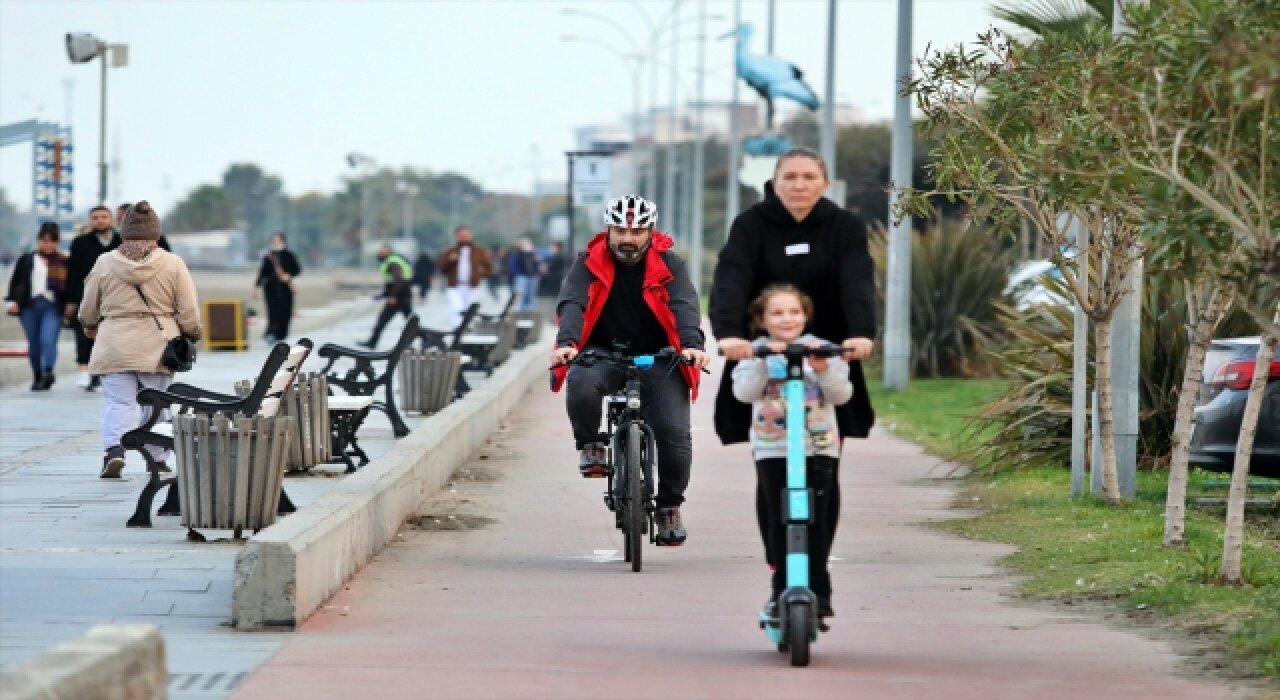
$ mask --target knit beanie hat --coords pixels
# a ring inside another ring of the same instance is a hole
[[[161,234],[161,225],[158,217],[147,201],[143,200],[130,207],[125,216],[120,231],[121,238],[126,241],[133,240],[144,240],[155,241],[159,239]]]

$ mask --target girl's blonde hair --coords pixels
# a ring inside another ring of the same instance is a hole
[[[804,292],[792,284],[775,284],[764,288],[756,298],[749,305],[747,310],[751,328],[756,331],[763,332],[763,316],[770,300],[776,296],[786,294],[792,295],[799,301],[807,319],[811,319],[813,315],[813,303],[811,298]]]

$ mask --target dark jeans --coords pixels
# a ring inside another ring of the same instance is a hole
[[[37,377],[45,373],[51,373],[56,365],[58,336],[63,324],[63,318],[57,304],[42,296],[34,298],[20,313],[20,321],[28,343],[28,357],[33,373]]]
[[[85,335],[83,327],[78,318],[74,318],[72,323],[76,344],[76,363],[83,366],[89,363],[94,345],[94,339],[89,338]]]
[[[268,321],[265,335],[270,336],[278,340],[282,340],[288,337],[288,331],[293,311],[294,295],[287,287],[281,290],[273,289],[264,291]]]
[[[689,484],[692,453],[692,439],[690,425],[690,393],[683,377],[669,362],[659,360],[642,381],[641,397],[643,418],[653,429],[656,440],[658,483],[655,499],[657,507],[676,507],[684,501],[683,494]],[[574,365],[569,370],[566,381],[566,405],[578,449],[599,440],[603,397],[625,387],[625,374],[621,369],[604,363],[599,363],[592,366]]]
[[[402,312],[406,318],[412,315],[412,306],[409,298],[397,298],[394,304],[384,304],[375,323],[369,343],[375,347],[378,343],[381,335],[386,326],[395,315]]]
[[[838,461],[831,457],[814,456],[807,459],[807,484],[814,492],[813,520],[808,529],[809,576],[811,589],[818,596],[831,596],[831,583],[827,565],[839,508],[838,489]],[[786,484],[786,460],[782,458],[756,460],[758,483],[758,505],[762,507],[761,529],[768,560],[776,565],[772,579],[772,589],[776,592],[786,589],[786,524],[782,519],[782,499]]]

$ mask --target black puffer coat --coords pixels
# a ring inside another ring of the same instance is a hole
[[[756,336],[750,332],[747,306],[765,287],[775,284],[793,284],[811,297],[816,309],[805,330],[835,344],[852,337],[876,338],[874,268],[867,246],[866,225],[855,215],[823,197],[805,219],[798,223],[777,197],[770,182],[765,185],[765,198],[738,216],[732,224],[727,243],[720,252],[710,297],[709,318],[716,338],[738,337],[750,340]],[[715,406],[715,429],[724,445],[747,441],[752,407],[736,400],[731,391],[732,362],[723,375]],[[836,409],[841,436],[866,438],[874,422],[874,412],[869,399],[860,362],[850,362],[850,376],[855,392],[852,400]]]

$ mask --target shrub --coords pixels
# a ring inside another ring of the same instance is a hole
[[[1004,332],[994,304],[1000,300],[1014,261],[1014,252],[1005,248],[989,231],[945,220],[913,235],[910,322],[911,328],[911,367],[915,377],[983,377],[992,375],[989,348],[1004,341]],[[879,308],[884,309],[887,235],[882,227],[871,232],[870,249],[876,264]]]

